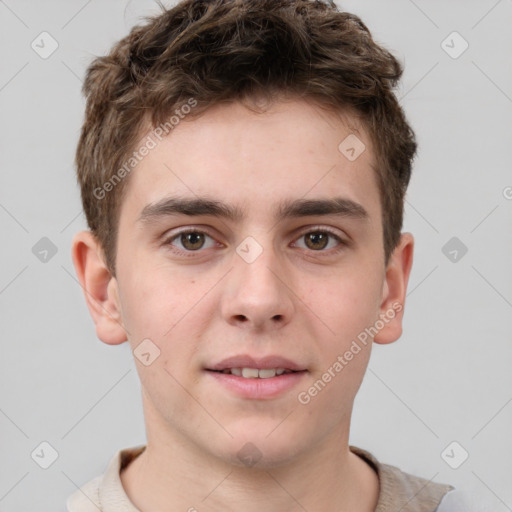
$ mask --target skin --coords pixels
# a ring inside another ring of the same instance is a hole
[[[252,112],[239,103],[213,107],[197,118],[183,121],[144,158],[130,176],[126,197],[121,207],[115,277],[109,273],[95,238],[87,231],[75,234],[72,258],[100,339],[109,345],[128,341],[133,350],[147,337],[160,349],[160,356],[147,367],[135,358],[142,385],[148,448],[120,475],[128,496],[140,510],[245,510],[290,511],[375,510],[379,489],[376,473],[347,447],[353,403],[367,367],[372,345],[371,341],[306,405],[299,403],[297,393],[308,389],[343,354],[362,331],[399,303],[403,306],[412,262],[413,238],[406,232],[385,266],[381,211],[370,138],[354,117],[327,112],[309,101],[278,100],[264,114]],[[242,399],[218,384],[204,368],[236,353],[257,356],[277,354],[302,364],[307,370],[296,387],[270,400]],[[144,207],[170,195],[196,198],[206,196],[243,209],[244,218],[234,221],[211,216],[166,216],[142,224],[138,219]],[[275,221],[274,210],[282,200],[333,198],[348,198],[365,208],[368,217],[317,215]],[[373,341],[384,344],[398,340],[402,331],[403,308],[378,332]],[[352,163],[338,149],[339,143],[352,133],[365,143],[367,149]],[[254,262],[246,263],[235,250],[248,235],[254,238],[264,250]],[[262,456],[253,467],[244,466],[236,454],[250,441]],[[194,227],[205,235],[203,246],[195,240],[192,250],[182,237],[170,238],[186,227]],[[331,228],[347,245],[330,238],[326,247],[305,235]]]

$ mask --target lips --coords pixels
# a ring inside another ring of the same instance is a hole
[[[217,363],[207,367],[206,370],[220,372],[237,374],[239,370],[263,370],[262,375],[256,375],[253,371],[252,374],[246,371],[247,377],[265,377],[271,373],[264,370],[275,370],[277,374],[306,371],[307,370],[304,366],[289,359],[276,355],[267,356],[262,358],[253,357],[248,355],[237,355],[225,359]]]
[[[303,365],[286,358],[275,355],[260,358],[247,355],[240,355],[227,358],[204,369],[208,379],[217,386],[221,386],[220,389],[227,390],[230,395],[239,398],[253,400],[270,400],[285,396],[290,393],[292,389],[299,387],[308,374],[308,369]]]

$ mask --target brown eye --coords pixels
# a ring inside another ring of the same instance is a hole
[[[343,249],[348,245],[340,236],[327,229],[315,229],[302,233],[302,234],[293,245],[301,248],[315,252],[330,254]]]
[[[315,250],[322,250],[327,246],[329,238],[332,235],[322,232],[312,232],[305,235],[306,244],[310,249]]]
[[[174,252],[181,254],[185,253],[202,252],[201,249],[207,249],[215,246],[215,240],[209,235],[197,229],[189,229],[177,233],[165,241],[164,244],[170,246]]]
[[[182,233],[180,236],[180,240],[184,248],[188,250],[196,250],[201,248],[204,244],[204,234],[196,232],[190,233]]]

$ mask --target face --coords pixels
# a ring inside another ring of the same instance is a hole
[[[348,115],[341,117],[299,100],[275,103],[266,113],[254,113],[237,103],[212,108],[199,118],[183,121],[141,161],[131,175],[120,214],[115,277],[109,281],[109,291],[115,301],[131,347],[140,357],[135,358],[143,389],[148,438],[169,434],[204,454],[237,464],[245,457],[260,459],[260,466],[283,464],[326,446],[329,439],[347,439],[353,401],[367,366],[372,344],[367,331],[390,306],[390,285],[384,262],[381,212],[371,144],[364,130]],[[340,143],[351,133],[367,146],[355,160],[339,150]]]

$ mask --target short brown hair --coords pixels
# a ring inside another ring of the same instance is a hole
[[[402,66],[391,53],[375,43],[367,27],[358,17],[318,0],[184,0],[168,10],[159,2],[162,13],[146,19],[147,24],[135,26],[127,36],[115,44],[108,55],[96,58],[87,69],[83,92],[87,99],[85,118],[76,153],[77,176],[81,189],[83,207],[89,227],[100,243],[109,269],[115,276],[116,243],[120,207],[128,180],[111,181],[133,150],[145,129],[162,125],[179,106],[195,101],[192,117],[199,115],[211,106],[221,103],[265,98],[271,101],[281,95],[312,99],[319,104],[338,111],[355,112],[370,136],[374,150],[383,221],[385,263],[399,241],[402,225],[404,196],[409,182],[416,145],[414,134],[393,91],[402,74]],[[108,195],[102,186],[111,182]]]

